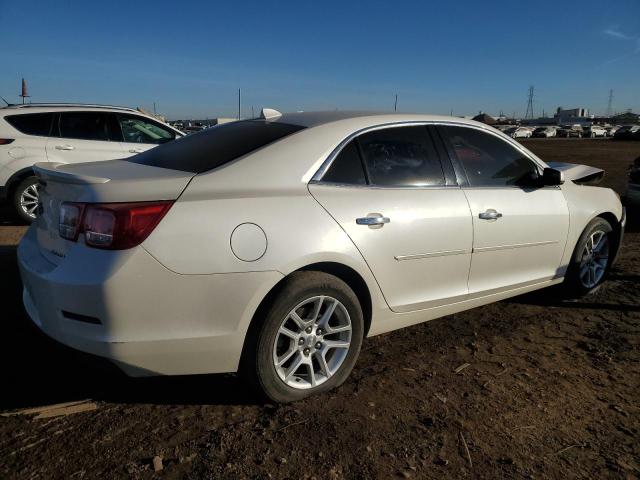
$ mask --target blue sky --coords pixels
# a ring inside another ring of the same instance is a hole
[[[609,88],[614,89],[614,110],[640,109],[640,0],[492,1],[402,1],[386,2],[308,1],[282,2],[208,1],[60,1],[0,0],[0,95],[17,103],[20,79],[26,77],[33,101],[72,101],[119,104],[157,109],[171,118],[198,118],[236,115],[238,87],[242,89],[243,117],[265,105],[282,110],[356,109],[391,110],[397,92],[398,110],[437,113],[473,114],[479,111],[525,114],[528,85],[535,85],[535,114],[563,107],[583,106],[598,114],[606,109]]]

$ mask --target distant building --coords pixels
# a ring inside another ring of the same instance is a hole
[[[564,109],[559,106],[554,117],[559,125],[566,124],[593,124],[593,115],[590,115],[588,109],[582,108]]]
[[[555,116],[562,118],[584,118],[589,116],[589,112],[588,109],[583,108],[563,109],[562,107],[558,107]]]

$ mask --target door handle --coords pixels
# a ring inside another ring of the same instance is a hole
[[[361,225],[374,226],[379,225],[381,226],[385,224],[390,223],[390,218],[381,215],[375,214],[366,217],[356,218],[356,224]]]
[[[60,150],[64,150],[66,151],[73,150],[76,148],[72,145],[66,144],[62,145],[57,145],[56,144],[55,149]]]
[[[486,211],[479,214],[479,218],[481,219],[488,220],[496,220],[502,217],[502,213],[497,212],[495,209],[487,209]]]
[[[141,153],[144,151],[141,149],[130,149],[129,152],[132,153]]]

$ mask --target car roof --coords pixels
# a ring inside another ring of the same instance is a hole
[[[352,121],[365,126],[391,123],[416,121],[435,122],[444,122],[451,123],[452,121],[472,125],[481,125],[486,128],[486,125],[469,119],[439,115],[404,113],[391,113],[367,111],[321,111],[299,112],[284,113],[280,116],[267,121],[278,122],[301,126],[309,128],[337,122],[353,123]]]
[[[122,111],[145,114],[139,110],[128,107],[108,105],[94,104],[70,103],[31,103],[27,104],[13,104],[6,106],[0,107],[0,111],[7,113],[7,111],[38,113],[55,111],[76,110],[105,110]]]

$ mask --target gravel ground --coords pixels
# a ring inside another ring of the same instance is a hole
[[[550,291],[537,292],[366,340],[361,357],[350,379],[337,391],[288,406],[258,404],[234,375],[138,379],[128,379],[104,361],[74,352],[50,341],[31,327],[20,305],[21,288],[15,261],[15,245],[24,229],[0,212],[0,268],[3,332],[0,353],[0,478],[385,478],[637,478],[640,474],[640,214],[632,212],[620,260],[599,292],[577,301],[559,301]],[[623,192],[627,165],[640,154],[640,143],[587,140],[548,139],[522,142],[546,160],[570,161],[604,167],[608,172],[604,184]],[[12,414],[29,407],[84,400],[92,400],[68,409],[88,411],[49,418]]]

